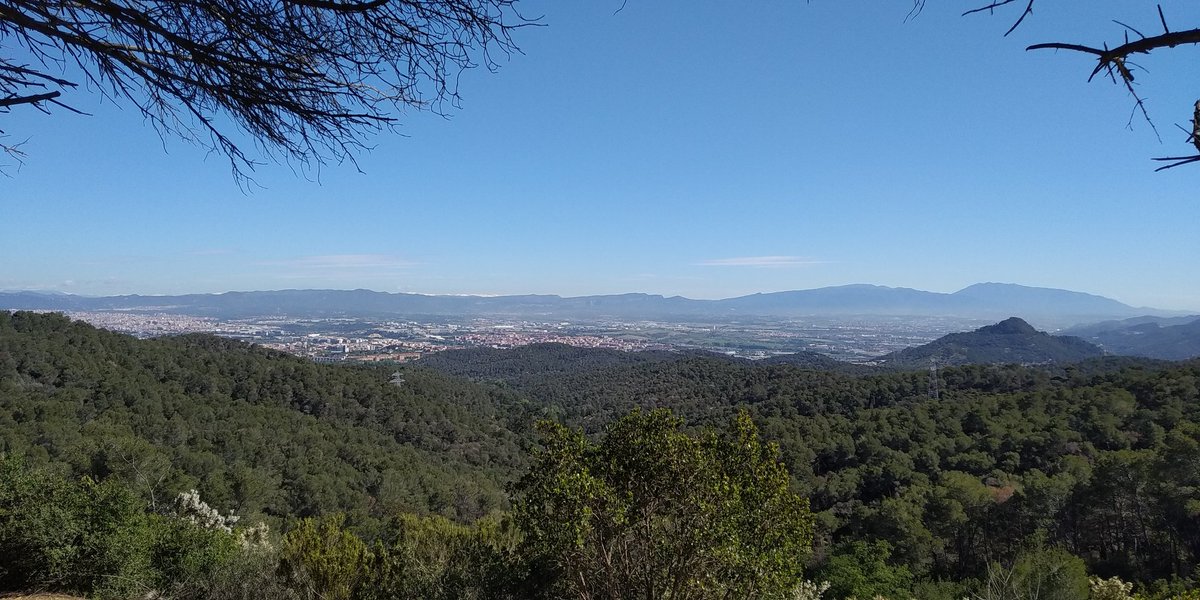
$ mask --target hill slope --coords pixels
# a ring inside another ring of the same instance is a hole
[[[536,381],[593,370],[649,363],[675,361],[696,353],[656,351],[630,352],[612,349],[579,347],[558,343],[538,343],[507,349],[480,347],[447,350],[423,356],[416,364],[434,369],[447,374],[483,382],[500,382],[522,388],[532,380]]]
[[[1064,547],[1103,576],[1115,569],[1139,581],[1188,576],[1200,555],[1200,527],[1191,510],[1200,500],[1200,391],[1200,362],[1169,364],[1125,357],[1097,358],[1071,367],[971,365],[940,370],[941,395],[930,397],[927,371],[884,373],[861,377],[705,355],[627,362],[617,356],[553,347],[538,349],[555,360],[529,360],[529,350],[486,353],[480,364],[493,364],[514,392],[467,383],[422,368],[400,367],[401,385],[391,384],[392,370],[324,366],[207,335],[140,341],[49,315],[0,313],[0,449],[91,476],[115,475],[136,485],[150,500],[193,486],[222,510],[281,517],[343,510],[359,532],[398,510],[434,511],[467,518],[504,503],[499,484],[522,467],[523,422],[544,413],[593,434],[634,407],[669,407],[694,426],[721,425],[745,410],[778,449],[818,517],[818,556],[838,552],[843,542],[885,540],[897,551],[889,559],[930,581],[980,578],[995,561],[1011,560],[1035,540]],[[1018,319],[975,331],[978,336],[1043,336]],[[524,368],[537,363],[553,367],[540,375]]]
[[[522,468],[525,458],[518,432],[530,417],[525,404],[509,394],[457,380],[423,369],[405,369],[402,383],[392,383],[390,370],[319,365],[299,358],[221,338],[199,335],[143,340],[107,332],[57,315],[0,312],[0,452],[23,452],[39,463],[67,464],[75,473],[102,477],[115,473],[137,480],[152,500],[194,487],[215,506],[234,507],[239,514],[304,515],[343,510],[358,520],[380,518],[394,511],[436,512],[463,519],[476,517],[506,504],[502,485]]]
[[[1053,336],[1037,330],[1020,318],[1012,317],[996,324],[983,327],[971,332],[949,334],[928,344],[891,353],[880,358],[880,364],[899,369],[928,367],[934,359],[941,365],[986,364],[1018,364],[1071,363],[1104,355],[1102,349],[1079,338],[1067,336]]]

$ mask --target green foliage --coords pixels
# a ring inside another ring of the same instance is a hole
[[[506,506],[503,486],[524,468],[520,432],[532,419],[525,404],[513,395],[419,369],[405,369],[404,386],[389,383],[391,369],[317,365],[303,359],[225,339],[198,335],[142,340],[97,329],[55,314],[0,313],[0,451],[25,454],[33,465],[64,465],[74,474],[100,479],[118,476],[154,507],[163,508],[176,493],[193,488],[224,513],[233,510],[245,518],[346,512],[368,534],[396,512],[433,513],[468,521]]]
[[[973,580],[956,581],[944,580],[928,580],[916,581],[913,585],[911,598],[918,600],[962,600],[970,596],[968,590],[975,588],[977,583]]]
[[[233,537],[223,532],[203,529],[185,521],[146,513],[142,499],[114,478],[97,484],[86,478],[75,483],[51,471],[28,469],[20,458],[0,456],[0,589],[51,588],[83,593],[96,598],[123,598],[141,596],[153,590],[164,590],[207,577],[210,571],[233,557],[235,550]]]
[[[752,520],[785,513],[782,490],[802,490],[811,500],[814,527],[811,571],[824,569],[858,542],[891,544],[887,567],[908,569],[916,598],[961,598],[956,586],[988,581],[989,564],[1016,565],[1036,540],[1078,556],[1094,576],[1134,582],[1142,599],[1164,600],[1195,586],[1200,547],[1200,361],[1170,364],[1108,358],[1066,367],[968,366],[941,369],[941,397],[929,397],[929,372],[856,376],[688,353],[639,356],[550,347],[517,353],[483,352],[462,372],[504,382],[502,387],[471,384],[421,368],[404,367],[404,386],[389,383],[392,369],[325,366],[208,335],[137,341],[52,315],[0,312],[0,453],[23,456],[29,468],[0,460],[0,586],[40,586],[112,596],[154,589],[183,598],[245,597],[256,586],[271,594],[300,594],[271,565],[265,574],[223,539],[162,517],[177,492],[194,488],[223,515],[234,512],[251,522],[267,518],[276,529],[291,518],[342,512],[354,533],[371,542],[364,577],[397,595],[512,597],[562,597],[566,558],[591,565],[604,548],[630,548],[644,573],[667,569],[659,558],[684,546],[697,548],[696,570],[740,593],[750,573],[767,572],[807,555],[756,551],[756,539],[787,547],[786,539],[746,533]],[[533,443],[527,423],[551,414],[566,427],[549,426],[520,501],[528,504],[526,541],[504,518],[463,525],[509,505],[502,490],[531,464],[520,447]],[[739,427],[715,433],[745,412],[766,439],[739,446]],[[405,512],[453,519],[417,519],[388,523]],[[651,419],[655,407],[667,407],[679,418]],[[647,524],[652,544],[636,539],[637,523]],[[753,479],[772,481],[755,495]],[[721,515],[752,514],[742,521]],[[808,541],[806,527],[793,538]]]
[[[442,517],[420,517],[413,515],[401,515],[391,520],[384,538],[375,545],[370,566],[371,580],[363,585],[363,598],[374,599],[451,600],[477,598],[502,597],[520,573],[511,562],[517,535],[510,520],[491,517],[483,519],[470,526],[456,524]]]
[[[1029,589],[1037,591],[1029,594],[1030,600],[1046,599],[1051,600],[1087,600],[1090,588],[1084,561],[1061,548],[1037,548],[1019,556],[1012,568],[1013,577]]]
[[[888,598],[905,598],[910,594],[913,583],[913,576],[906,567],[889,564],[893,548],[886,541],[878,540],[873,543],[856,541],[844,546],[831,556],[826,565],[820,570],[818,578],[830,582],[829,594],[835,598],[874,598],[879,595]]]
[[[1134,586],[1140,588],[1134,595],[1135,600],[1200,600],[1200,588],[1195,588],[1192,581],[1179,579],[1163,579],[1141,586]]]
[[[1200,600],[1200,590],[1196,590],[1194,589],[1170,595],[1166,600]]]
[[[293,587],[305,590],[306,594],[328,600],[348,600],[353,597],[363,579],[371,557],[363,541],[344,529],[345,516],[331,515],[326,517],[303,519],[284,536],[280,550],[280,571]]]
[[[231,561],[244,559],[239,552],[234,536],[219,530],[200,527],[179,518],[151,515],[150,522],[155,532],[155,542],[152,548],[152,560],[158,572],[158,589],[167,589],[171,587],[185,587],[211,576],[212,571]]]
[[[820,566],[838,543],[882,539],[892,544],[895,562],[908,568],[916,580],[960,581],[985,576],[990,562],[1011,563],[1036,535],[1082,558],[1095,574],[1143,583],[1170,577],[1191,577],[1200,559],[1200,478],[1200,361],[1172,364],[1106,358],[1067,367],[966,366],[941,369],[941,397],[929,397],[928,372],[879,374],[862,377],[694,355],[630,364],[586,364],[572,373],[559,359],[550,360],[555,375],[538,379],[532,349],[522,358],[527,372],[509,380],[514,389],[571,427],[596,435],[611,420],[636,407],[668,407],[691,425],[720,425],[744,409],[762,429],[765,439],[776,441],[799,490],[805,490],[817,515],[814,566]]]
[[[101,598],[116,598],[151,589],[157,578],[152,570],[149,549],[153,543],[152,529],[135,497],[115,482],[95,483],[89,480],[74,483],[54,473],[28,470],[19,458],[0,458],[0,588],[19,589],[41,586],[85,592]]]
[[[313,600],[301,594],[306,591],[290,587],[285,577],[278,573],[278,557],[272,552],[243,552],[238,554],[236,560],[228,560],[215,565],[203,577],[174,583],[164,595],[173,600]]]
[[[580,433],[554,423],[540,423],[544,443],[530,471],[518,486],[517,520],[526,536],[523,549],[529,556],[542,557],[560,572],[562,584],[574,595],[587,598],[659,598],[780,597],[800,582],[801,566],[811,540],[812,519],[805,500],[790,491],[787,472],[778,461],[776,446],[761,443],[757,429],[745,414],[739,417],[729,431],[691,436],[681,430],[682,422],[665,410],[635,411],[612,424],[599,442],[591,442]]]
[[[973,596],[977,600],[1088,600],[1090,586],[1084,563],[1081,559],[1060,548],[1043,548],[1032,549],[1019,555],[1010,568],[1005,568],[997,564],[990,565],[987,577],[982,588]]]

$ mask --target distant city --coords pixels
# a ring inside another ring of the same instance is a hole
[[[928,317],[788,320],[752,320],[741,323],[696,323],[604,320],[577,322],[490,318],[419,320],[352,318],[291,318],[275,316],[258,318],[223,319],[201,316],[121,310],[117,311],[66,311],[68,316],[103,328],[144,338],[192,333],[207,333],[232,338],[324,362],[412,361],[426,354],[456,348],[484,347],[509,348],[539,343],[559,343],[573,346],[631,351],[654,350],[706,350],[754,360],[803,351],[818,352],[843,361],[867,364],[882,354],[928,342],[947,333],[979,325],[975,320]]]
[[[622,350],[705,350],[753,360],[800,352],[819,353],[844,362],[872,364],[886,354],[930,342],[946,334],[970,330],[1014,316],[1025,318],[1039,330],[1085,336],[1113,352],[1170,359],[1194,356],[1195,314],[1126,305],[1111,299],[1074,291],[999,283],[979,283],[950,294],[860,284],[706,300],[638,294],[573,297],[547,296],[436,296],[380,293],[368,290],[289,290],[170,296],[128,296],[92,297],[22,291],[0,293],[0,309],[56,311],[107,329],[142,337],[202,333],[230,337],[323,362],[360,361],[410,361],[446,349],[479,347],[506,348],[542,343]]]

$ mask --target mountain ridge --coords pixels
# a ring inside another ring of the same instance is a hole
[[[22,310],[147,310],[220,317],[243,317],[277,315],[301,316],[396,316],[411,315],[500,316],[567,319],[590,318],[803,317],[865,315],[892,316],[953,316],[994,320],[1018,313],[1048,328],[1143,315],[1174,316],[1185,312],[1131,306],[1112,299],[1082,292],[991,282],[975,284],[951,293],[867,284],[853,284],[809,289],[759,293],[713,300],[640,293],[576,296],[537,294],[495,296],[394,293],[369,290],[297,289],[225,292],[214,294],[88,296],[27,291],[0,293],[0,308]]]
[[[1200,356],[1200,314],[1181,317],[1166,317],[1140,316],[1118,321],[1107,321],[1069,329],[1064,332],[1081,337],[1116,354],[1139,356],[1167,360],[1183,360]]]

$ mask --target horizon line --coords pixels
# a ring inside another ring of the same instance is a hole
[[[217,292],[151,293],[84,294],[51,289],[0,289],[0,294],[31,294],[85,298],[114,298],[134,296],[153,298],[172,298],[184,296],[222,296],[230,294],[246,294],[292,292],[365,292],[395,296],[401,295],[448,298],[508,298],[528,296],[552,297],[566,300],[593,297],[610,297],[640,295],[669,299],[674,298],[703,302],[715,302],[764,295],[858,287],[877,288],[888,290],[906,290],[945,296],[953,295],[974,287],[990,285],[1019,287],[1034,290],[1048,290],[1082,294],[1120,303],[1131,308],[1175,312],[1200,312],[1200,308],[1164,309],[1151,306],[1135,306],[1108,296],[1064,288],[1028,285],[1016,283],[987,281],[973,283],[951,292],[935,291],[903,286],[891,286],[867,283],[851,283],[808,288],[795,288],[770,291],[760,291],[731,296],[708,298],[695,298],[678,294],[669,294],[646,292],[626,292],[566,295],[558,293],[441,293],[406,291],[391,292],[361,287],[349,288],[295,288],[232,290]]]

